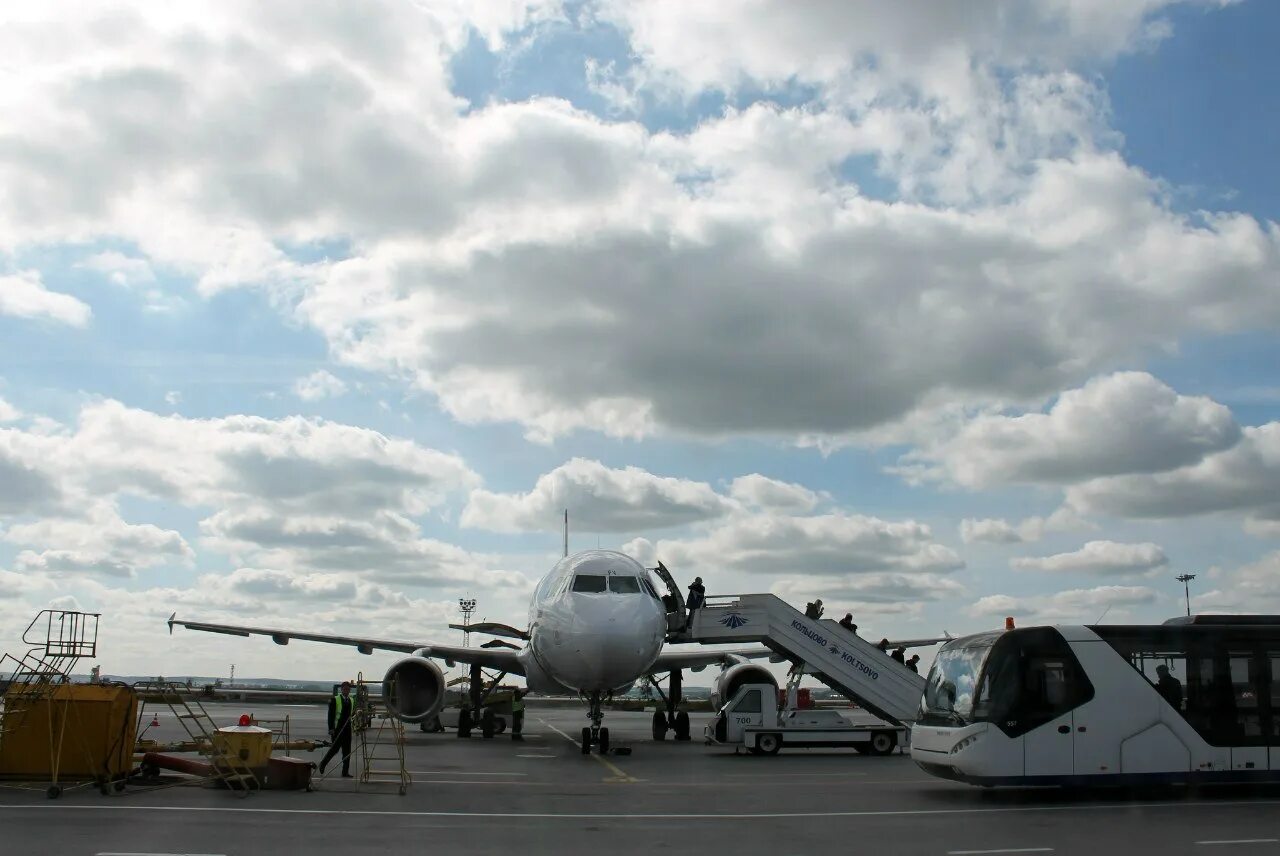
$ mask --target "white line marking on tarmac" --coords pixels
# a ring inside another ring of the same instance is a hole
[[[449,770],[426,770],[424,771],[408,771],[413,775],[440,775],[463,776],[510,776],[521,777],[529,775],[523,772],[464,772]]]
[[[518,754],[517,757],[526,758],[537,758],[541,759],[550,758],[554,758],[558,756],[550,754]]]
[[[95,856],[224,856],[224,854],[200,854],[188,853],[184,854],[176,853],[161,853],[139,852],[99,852]]]
[[[836,777],[840,778],[851,777],[862,777],[869,774],[861,772],[825,773],[777,773],[769,772],[767,778],[788,777]],[[720,778],[746,778],[757,779],[762,777],[758,774],[725,774]],[[920,781],[929,781],[927,780],[917,780]]]
[[[1137,809],[1169,809],[1280,806],[1280,800],[1222,801],[1100,804],[1096,805],[1023,806],[994,808],[953,809],[875,810],[832,812],[767,812],[718,814],[670,813],[630,814],[614,813],[464,812],[355,809],[298,809],[216,806],[162,806],[47,803],[19,804],[0,804],[0,810],[61,811],[110,811],[275,814],[411,817],[508,818],[588,820],[770,820],[800,818],[847,818],[1019,814],[1042,812],[1129,811]]]
[[[961,850],[947,851],[948,856],[977,856],[977,854],[1005,854],[1022,853],[1045,852],[1053,852],[1054,848],[1044,847],[1037,848],[1015,848],[995,849],[973,850]]]
[[[614,778],[604,780],[625,783],[634,783],[641,781],[632,777],[600,755],[595,753],[588,753],[589,757],[599,762],[614,774]],[[539,721],[576,746],[582,749],[582,744],[558,728],[539,718]]]
[[[1216,845],[1232,845],[1247,844],[1270,843],[1277,843],[1280,839],[1272,838],[1263,838],[1261,839],[1220,840],[1215,840],[1197,841],[1196,844],[1209,846]]]

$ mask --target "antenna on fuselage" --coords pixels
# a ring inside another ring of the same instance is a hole
[[[568,557],[569,553],[569,513],[567,507],[564,511],[564,525],[563,530],[564,534],[563,545],[563,552],[565,557]]]

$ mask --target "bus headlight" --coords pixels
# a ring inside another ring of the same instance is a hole
[[[951,749],[949,754],[954,755],[964,750],[978,741],[982,734],[972,734],[957,742]]]

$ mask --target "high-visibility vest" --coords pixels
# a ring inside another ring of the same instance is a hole
[[[513,695],[511,704],[513,713],[524,711],[524,705],[522,699],[517,695]]]
[[[335,712],[334,716],[335,720],[335,723],[341,720],[342,718],[344,703],[343,705],[344,699],[342,695],[338,694],[334,696]]]

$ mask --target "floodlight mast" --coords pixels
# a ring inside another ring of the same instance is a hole
[[[1175,577],[1176,580],[1184,584],[1184,591],[1186,599],[1186,613],[1189,618],[1191,614],[1189,594],[1189,581],[1196,578],[1196,574],[1188,574],[1184,573]]]

